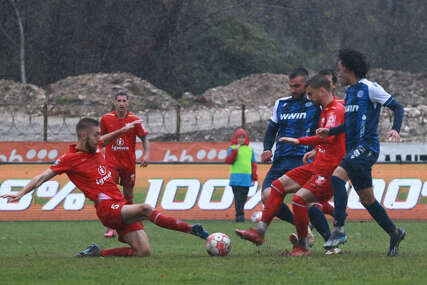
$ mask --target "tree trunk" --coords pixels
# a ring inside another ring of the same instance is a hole
[[[20,64],[21,82],[25,84],[27,83],[26,75],[25,60],[25,38],[22,20],[19,10],[17,6],[17,0],[11,0],[11,2],[14,8],[17,19],[19,29],[20,37]]]

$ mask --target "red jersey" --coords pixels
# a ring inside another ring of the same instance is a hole
[[[336,103],[339,103],[343,105],[345,105],[345,103],[344,99],[340,98],[336,96],[334,96],[336,101],[338,102]]]
[[[312,165],[322,168],[328,167],[335,167],[340,163],[346,152],[345,143],[345,133],[334,136],[332,136],[322,139],[317,136],[299,138],[298,141],[304,145],[316,145],[316,155]],[[340,125],[344,123],[345,113],[345,107],[335,99],[323,109],[319,119],[319,128],[331,128]]]
[[[125,201],[123,196],[111,177],[112,175],[111,171],[108,167],[105,159],[100,150],[100,146],[98,146],[97,150],[94,154],[84,151],[76,149],[76,145],[70,145],[70,151],[59,158],[50,168],[53,171],[57,174],[61,174],[65,172],[69,178],[84,194],[88,198],[97,204],[99,200],[110,198],[116,200],[121,200]]]
[[[143,137],[149,133],[143,128],[142,124],[137,124],[134,128],[118,137],[117,139],[106,147],[106,159],[110,167],[118,169],[134,169],[136,161],[135,152],[136,136]],[[101,135],[107,134],[117,130],[123,127],[128,123],[130,123],[139,119],[135,114],[128,112],[124,118],[120,120],[115,111],[102,115],[100,123]]]

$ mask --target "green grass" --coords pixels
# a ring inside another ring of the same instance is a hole
[[[124,246],[115,240],[103,239],[104,227],[98,222],[82,221],[78,222],[0,222],[0,284],[203,284],[366,284],[427,284],[426,268],[427,242],[424,222],[397,222],[409,232],[402,244],[399,256],[394,258],[386,257],[389,238],[374,222],[349,222],[345,228],[350,240],[343,246],[344,254],[335,256],[324,256],[320,236],[316,235],[317,240],[312,250],[313,256],[301,258],[281,256],[280,252],[284,249],[289,249],[288,236],[293,229],[290,225],[279,222],[273,222],[269,229],[264,245],[258,248],[236,237],[233,232],[236,227],[248,228],[254,223],[236,224],[230,221],[201,221],[210,232],[224,232],[232,238],[232,253],[226,257],[209,257],[205,251],[204,241],[192,236],[159,228],[148,222],[144,224],[151,242],[152,258],[94,258],[80,259],[71,257],[94,241],[104,248]]]

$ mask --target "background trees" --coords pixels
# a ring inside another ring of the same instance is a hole
[[[249,74],[263,72],[284,73],[296,66],[302,65],[312,69],[335,66],[335,55],[338,48],[351,46],[367,53],[373,66],[417,72],[425,72],[427,64],[427,11],[425,1],[419,0],[404,2],[398,0],[354,1],[328,0],[324,1],[312,0],[293,1],[281,0],[149,0],[139,1],[89,0],[83,1],[63,0],[27,1],[0,0],[0,77],[23,81],[22,62],[26,62],[26,81],[43,86],[68,76],[85,73],[122,71],[133,73],[178,97],[185,91],[199,94],[208,88],[225,84]],[[15,7],[19,10],[21,18],[26,52],[23,59],[19,44],[21,40]]]

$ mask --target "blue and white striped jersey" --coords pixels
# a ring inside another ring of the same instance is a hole
[[[350,152],[360,145],[376,153],[379,153],[378,128],[381,106],[387,106],[395,99],[379,85],[364,78],[353,85],[346,87],[345,94],[345,118],[346,140],[346,150],[348,154]]]
[[[270,119],[270,124],[278,128],[276,140],[276,149],[274,155],[274,160],[275,160],[281,157],[288,157],[303,156],[307,151],[312,149],[312,146],[294,145],[287,143],[282,143],[277,140],[283,136],[296,138],[314,135],[316,129],[317,129],[319,117],[321,112],[320,108],[314,106],[313,103],[304,96],[301,100],[296,100],[292,97],[281,98],[276,101],[273,109],[273,113]]]

